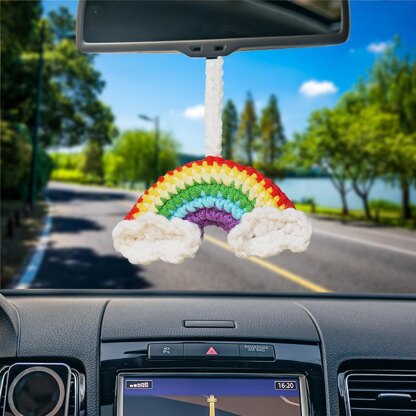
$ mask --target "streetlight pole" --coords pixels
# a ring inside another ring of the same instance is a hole
[[[36,184],[37,168],[37,158],[39,138],[39,132],[41,121],[41,113],[40,115],[42,100],[43,79],[44,57],[45,31],[45,23],[42,21],[40,32],[40,36],[39,55],[37,71],[37,86],[35,102],[35,107],[34,122],[32,142],[32,153],[31,164],[30,179],[28,197],[28,203],[31,210],[34,208],[37,194]],[[71,32],[62,38],[71,40],[75,39],[75,33]]]
[[[159,164],[159,118],[157,115],[154,120],[155,126],[155,139],[154,160],[154,171],[155,183],[158,179],[159,175],[159,168],[158,170]]]
[[[40,116],[40,110],[42,98],[42,83],[44,60],[45,27],[42,23],[40,34],[40,39],[39,56],[37,72],[37,87],[35,103],[35,111],[32,144],[32,154],[31,163],[30,182],[28,196],[28,201],[30,209],[33,210],[35,204],[36,194],[36,179],[37,157],[38,144],[39,138]]]
[[[138,117],[143,120],[146,121],[154,123],[154,177],[155,183],[158,179],[159,175],[159,120],[159,116],[153,117],[153,118],[139,113]]]

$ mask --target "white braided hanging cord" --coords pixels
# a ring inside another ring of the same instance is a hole
[[[222,128],[222,118],[223,80],[223,57],[219,57],[215,59],[206,59],[206,73],[205,96],[205,138],[206,156],[221,156]]]

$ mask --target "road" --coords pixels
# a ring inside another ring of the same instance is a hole
[[[27,283],[26,287],[41,288],[98,288],[119,289],[247,291],[312,292],[322,291],[345,292],[365,292],[416,293],[416,233],[400,229],[379,228],[362,225],[346,225],[334,220],[311,219],[314,231],[309,249],[301,254],[286,252],[269,259],[238,259],[226,246],[226,235],[222,230],[212,227],[206,228],[206,237],[195,259],[176,265],[158,262],[148,266],[132,265],[113,250],[111,234],[112,228],[128,211],[138,197],[134,193],[89,187],[51,183],[47,191],[51,204],[52,225],[41,264],[32,282]]]

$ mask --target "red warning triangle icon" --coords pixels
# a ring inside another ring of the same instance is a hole
[[[206,355],[218,355],[218,352],[211,346],[206,353]]]

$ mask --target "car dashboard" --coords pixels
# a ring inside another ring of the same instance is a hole
[[[21,391],[30,392],[30,377],[53,378],[61,388],[62,400],[58,400],[51,414],[76,415],[130,416],[139,405],[143,415],[157,416],[169,409],[170,414],[217,414],[277,414],[285,416],[332,415],[416,415],[416,305],[414,297],[343,296],[339,295],[305,296],[245,294],[113,292],[70,292],[4,291],[0,299],[0,415],[21,415],[25,406]]]

